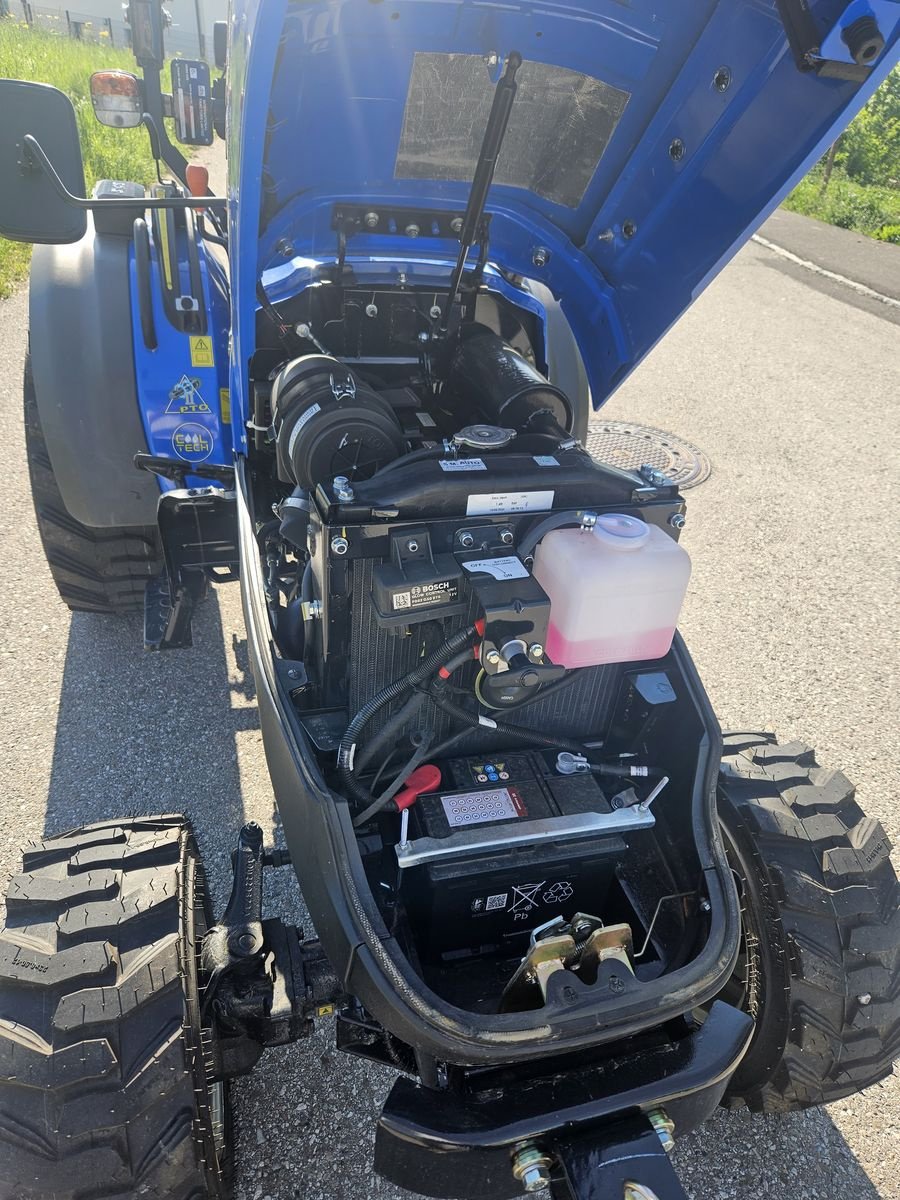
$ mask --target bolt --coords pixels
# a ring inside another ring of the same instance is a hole
[[[346,503],[352,502],[354,498],[354,492],[348,478],[342,475],[333,478],[333,488],[336,498],[339,502]]]
[[[648,1120],[656,1131],[662,1146],[666,1153],[671,1153],[675,1145],[675,1141],[673,1136],[675,1125],[673,1121],[662,1108],[652,1110],[647,1113]]]
[[[637,225],[635,221],[629,219],[623,222],[622,229],[623,236],[627,239],[633,238],[637,231]]]
[[[368,318],[373,319],[378,316],[378,307],[373,303],[369,303],[365,309],[365,313]]]
[[[519,1149],[514,1155],[512,1168],[514,1176],[521,1184],[525,1193],[531,1193],[543,1190],[551,1184],[550,1158],[531,1143]]]
[[[407,543],[407,551],[412,554],[418,553],[419,548],[418,542],[413,539],[410,539]]]
[[[346,537],[340,536],[334,536],[331,541],[331,550],[335,555],[342,556],[347,554],[349,547],[349,543]]]
[[[420,234],[420,228],[418,224],[410,223],[405,228],[405,235],[411,238],[418,238]]]
[[[684,513],[677,512],[670,515],[668,522],[671,527],[680,530],[685,526],[686,520]]]
[[[473,534],[468,531],[464,531],[459,534],[459,542],[462,547],[466,549],[473,547],[475,540]]]
[[[453,218],[450,223],[450,228],[453,233],[457,235],[461,233],[463,226],[463,218],[458,216]]]
[[[669,149],[669,154],[672,160],[677,162],[682,160],[684,156],[685,150],[684,142],[679,138],[674,138],[670,144]]]
[[[543,657],[544,651],[543,645],[539,643],[534,643],[529,646],[528,653],[531,658],[535,660],[539,660]]]
[[[485,655],[484,660],[487,665],[494,666],[499,666],[501,659],[500,653],[495,649],[491,649]]]
[[[609,242],[614,241],[614,233],[612,229],[608,228],[598,234],[598,241]]]
[[[699,903],[699,907],[701,912],[707,913],[711,911],[711,902],[706,898],[702,898]]]
[[[378,212],[374,211],[368,211],[364,217],[364,224],[369,229],[374,229],[378,226],[380,219]]]
[[[288,678],[295,679],[299,678],[299,672],[297,668],[289,668],[287,672]]]
[[[442,313],[442,308],[436,304],[431,307],[429,311],[429,315],[431,319],[435,320],[441,317]]]
[[[243,951],[248,953],[254,949],[256,944],[256,937],[251,933],[247,932],[239,936],[237,940],[238,947]]]
[[[430,339],[430,334],[426,331],[421,331],[418,335],[418,340],[422,343],[427,343]]]
[[[286,238],[280,238],[276,245],[276,252],[281,256],[285,258],[289,258],[293,256],[294,252],[294,247],[292,242]]]
[[[726,66],[719,67],[714,76],[713,82],[717,91],[721,92],[725,92],[730,85],[732,78],[731,70]]]
[[[872,997],[870,993],[863,993],[857,996],[858,1003],[863,1006],[867,1006],[872,1002]]]
[[[540,268],[546,266],[550,260],[551,256],[550,250],[547,247],[539,246],[534,249],[532,256],[533,265]]]
[[[406,272],[401,271],[398,275],[398,281],[400,285],[405,287],[407,283],[407,276]]]
[[[505,545],[509,545],[513,543],[514,539],[514,535],[512,530],[508,528],[505,528],[501,530],[499,535],[501,543]]]

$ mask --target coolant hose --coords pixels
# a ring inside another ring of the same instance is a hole
[[[385,474],[415,463],[445,456],[449,452],[441,445],[436,447],[430,447],[411,452],[389,462],[377,470],[371,478],[381,477]]]
[[[340,777],[348,792],[355,798],[365,803],[371,803],[371,794],[354,778],[354,763],[357,741],[364,727],[381,708],[400,696],[407,690],[423,682],[434,673],[449,659],[469,644],[479,632],[475,625],[470,625],[454,634],[421,662],[419,666],[405,676],[387,685],[367,701],[351,721],[342,737],[337,756],[337,766]]]
[[[536,523],[523,536],[516,548],[518,556],[523,559],[532,554],[539,541],[549,532],[566,526],[581,525],[585,510],[572,510],[553,514]]]

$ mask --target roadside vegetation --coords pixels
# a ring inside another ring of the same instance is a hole
[[[90,189],[99,178],[137,179],[148,182],[156,176],[146,130],[116,130],[102,126],[94,118],[89,95],[89,77],[93,71],[108,68],[134,69],[134,59],[130,51],[96,43],[81,42],[49,32],[33,29],[11,17],[0,18],[0,78],[20,78],[53,84],[71,96],[76,111],[84,158],[86,186]],[[0,297],[8,295],[17,282],[26,275],[30,254],[30,246],[0,239]]]
[[[900,70],[898,66],[845,132],[785,201],[785,207],[847,229],[851,229],[875,238],[900,245]]]

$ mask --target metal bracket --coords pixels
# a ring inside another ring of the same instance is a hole
[[[554,1182],[553,1200],[598,1200],[615,1197],[625,1200],[689,1200],[679,1181],[657,1131],[645,1115],[606,1128],[602,1127],[560,1140],[553,1148],[557,1164],[562,1171],[564,1182]]]

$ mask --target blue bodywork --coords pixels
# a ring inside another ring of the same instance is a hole
[[[233,13],[228,78],[232,320],[231,388],[236,450],[246,447],[247,365],[255,346],[256,287],[259,277],[279,295],[287,279],[309,277],[310,261],[333,263],[337,252],[330,219],[335,202],[390,203],[462,211],[468,190],[464,181],[402,178],[394,174],[415,53],[482,55],[486,72],[495,78],[505,56],[516,48],[525,58],[521,78],[536,64],[558,64],[606,83],[628,99],[581,200],[572,207],[498,181],[490,192],[490,259],[512,273],[541,280],[557,296],[579,343],[596,407],[600,406],[828,147],[885,78],[900,54],[900,2],[873,0],[887,45],[864,80],[834,78],[798,69],[775,0],[639,0],[629,3],[525,0],[515,5],[466,0],[319,0],[315,2],[248,0]],[[434,239],[360,235],[348,243],[348,266],[384,264],[383,281],[395,280],[398,268],[431,273],[442,262],[449,273],[457,247]],[[810,12],[820,28],[837,37],[861,1],[813,0]],[[450,128],[458,115],[449,96],[439,105]],[[537,248],[550,252],[545,267],[533,265]]]

